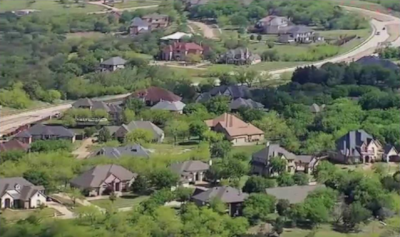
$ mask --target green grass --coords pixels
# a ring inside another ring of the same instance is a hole
[[[101,11],[105,9],[103,7],[90,4],[85,4],[85,7],[81,7],[80,5],[73,2],[69,4],[62,4],[57,1],[53,0],[38,0],[34,1],[28,0],[0,0],[0,12],[26,9],[33,9],[43,11],[48,11],[57,12],[57,14],[64,13],[84,13],[96,11]]]
[[[123,196],[119,197],[112,203],[111,202],[108,198],[104,199],[89,201],[93,204],[98,206],[102,208],[106,208],[110,206],[111,204],[116,208],[119,208],[132,207],[139,204],[141,202],[148,199],[150,197],[148,196],[144,196],[126,195],[128,196]]]
[[[45,218],[49,218],[54,217],[55,213],[59,214],[55,209],[49,208],[46,208],[42,209],[17,209],[13,210],[9,209],[2,210],[0,216],[4,218],[8,221],[13,222],[20,220],[25,219],[32,215],[37,215]]]
[[[101,38],[105,36],[105,34],[100,32],[77,32],[75,33],[67,33],[66,35],[67,39],[75,39],[88,38],[97,39]]]
[[[160,4],[161,1],[153,0],[128,0],[128,1],[116,3],[113,4],[114,7],[122,9],[125,8],[131,8],[135,7],[144,6],[156,5]]]
[[[265,147],[265,145],[255,145],[251,146],[236,146],[232,147],[232,153],[237,153],[242,152],[248,155],[249,156]]]
[[[155,144],[150,144],[146,145],[146,148],[155,150],[155,154],[169,154],[173,153],[178,154],[182,152],[187,149],[189,149],[191,150],[197,147],[197,145],[175,145],[175,146],[172,144],[161,144],[153,143]]]

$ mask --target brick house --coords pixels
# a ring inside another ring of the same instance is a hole
[[[144,20],[148,22],[151,26],[151,28],[152,30],[160,28],[166,28],[169,24],[169,19],[168,15],[153,13],[154,14],[145,15],[141,18]]]
[[[202,56],[204,51],[203,47],[197,44],[192,42],[188,43],[182,42],[174,42],[170,45],[168,45],[163,48],[161,52],[161,59],[167,61],[182,61],[186,60],[186,55],[191,54]]]

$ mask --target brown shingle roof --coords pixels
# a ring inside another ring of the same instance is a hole
[[[226,186],[220,186],[222,187],[217,187],[211,188],[206,191],[197,194],[192,197],[192,199],[207,203],[211,201],[215,198],[219,199],[220,200],[224,203],[237,203],[244,202],[244,200],[248,197],[248,193],[243,193],[242,191],[235,188],[230,187]]]
[[[18,150],[27,151],[29,149],[29,145],[18,140],[12,140],[4,143],[0,143],[0,152],[4,152],[14,150]]]
[[[205,122],[209,127],[213,127],[220,126],[226,131],[229,136],[248,135],[253,135],[264,134],[264,132],[250,123],[246,123],[235,116],[231,114],[225,113],[220,116],[214,119],[210,120],[206,120]]]
[[[139,90],[133,93],[132,96],[139,98],[141,98],[147,101],[152,101],[150,102],[156,103],[160,101],[168,101],[172,102],[176,101],[180,101],[182,98],[169,91],[162,88],[156,87],[150,87],[148,88],[143,90]]]

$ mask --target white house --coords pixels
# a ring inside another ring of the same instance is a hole
[[[0,204],[2,209],[7,208],[18,208],[23,209],[36,208],[42,205],[46,205],[46,197],[44,193],[44,186],[36,186],[31,183],[25,179],[21,177],[14,177],[12,178],[4,178],[0,179],[0,192],[1,200]]]

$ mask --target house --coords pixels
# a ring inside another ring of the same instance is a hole
[[[139,17],[136,17],[132,19],[129,29],[129,34],[132,35],[137,35],[143,33],[145,33],[151,31],[151,25],[148,21],[144,20]]]
[[[150,151],[138,144],[134,144],[136,145],[130,145],[118,147],[104,147],[97,151],[94,155],[97,156],[104,156],[108,158],[117,159],[123,157],[121,156],[141,157],[149,158],[150,156]]]
[[[184,3],[186,7],[185,6],[186,10],[187,10],[193,7],[200,6],[207,4],[210,0],[183,0]]]
[[[290,23],[289,19],[287,17],[283,17],[274,15],[270,15],[259,20],[256,24],[255,28],[259,29],[260,32],[266,34],[278,34],[285,30],[288,27]]]
[[[254,142],[258,143],[264,140],[264,132],[253,125],[249,123],[246,123],[233,115],[231,114],[225,113],[220,116],[214,119],[204,121],[208,127],[214,131],[219,132],[224,134],[227,140],[231,141],[235,145],[243,145]]]
[[[384,152],[382,144],[377,140],[375,139],[369,134],[363,130],[354,130],[349,132],[340,138],[336,142],[336,151],[330,158],[336,162],[345,163],[353,162],[357,163],[359,162],[366,163],[378,161],[382,160]]]
[[[27,152],[29,149],[29,144],[24,143],[18,140],[14,139],[6,142],[0,143],[0,152],[17,151],[22,151]]]
[[[174,33],[173,34],[162,37],[161,40],[174,41],[180,41],[181,39],[190,38],[194,35],[182,32],[176,32]]]
[[[115,122],[119,122],[122,118],[122,109],[119,105],[108,103],[102,102],[104,101],[99,101],[86,98],[83,98],[78,100],[72,104],[72,107],[78,109],[88,109],[92,111],[98,110],[102,110],[106,111],[109,115],[108,119]]]
[[[164,134],[163,130],[162,130],[151,122],[149,121],[131,121],[128,125],[122,124],[114,134],[114,137],[120,141],[124,140],[127,134],[137,129],[143,129],[151,131],[153,135],[153,141],[156,142],[162,142],[164,138]]]
[[[384,148],[383,159],[384,161],[389,162],[399,162],[400,160],[400,155],[399,153],[394,146],[390,145],[386,145]]]
[[[396,64],[391,61],[386,59],[382,59],[376,56],[364,56],[357,60],[356,62],[364,66],[370,66],[377,65],[385,68],[391,70],[400,70],[400,67]]]
[[[11,178],[0,178],[0,196],[1,198],[0,205],[2,209],[7,208],[17,208],[22,209],[37,208],[41,206],[46,204],[46,197],[44,193],[44,186],[36,186],[25,179],[21,177],[13,177]]]
[[[244,85],[221,85],[223,86],[218,86],[213,88],[208,92],[203,93],[199,95],[196,99],[196,102],[205,102],[212,98],[213,97],[217,96],[221,96],[221,95],[230,97],[233,100],[240,98],[248,99],[252,96],[248,87]]]
[[[261,62],[261,57],[257,54],[252,53],[248,48],[235,48],[237,49],[232,49],[221,55],[219,61],[221,63],[229,64],[242,65],[246,65],[244,64],[251,65],[256,64]]]
[[[116,71],[116,70],[125,68],[125,64],[128,62],[126,60],[120,57],[113,57],[101,62],[100,65],[100,71],[104,72],[108,71],[109,72]]]
[[[315,114],[322,112],[325,108],[326,106],[325,104],[319,105],[315,103],[314,103],[309,107],[311,112]]]
[[[206,172],[209,170],[210,166],[211,165],[204,162],[195,160],[189,160],[191,161],[186,161],[178,163],[174,163],[170,165],[170,170],[179,175],[180,177],[180,181],[182,184],[186,184],[193,183],[195,184],[203,181],[205,177]]]
[[[115,137],[115,132],[122,126],[118,126],[112,125],[114,126],[104,126],[99,132],[104,129],[107,130],[108,130],[109,134],[113,137]]]
[[[221,186],[219,187],[215,187],[199,193],[192,196],[192,200],[196,205],[200,206],[209,205],[214,199],[218,199],[228,206],[228,213],[232,216],[238,216],[242,215],[243,203],[247,199],[248,195],[247,193],[243,193],[241,190],[227,186]]]
[[[311,185],[299,186],[295,186],[281,187],[267,188],[266,191],[267,194],[273,196],[278,200],[282,199],[284,200],[288,200],[290,204],[295,204],[302,203],[306,198],[309,194],[318,189],[324,189],[326,185]]]
[[[36,140],[60,140],[58,139],[68,140],[72,142],[72,143],[75,142],[75,133],[72,131],[62,126],[49,126],[41,124],[35,124],[35,125],[31,127],[16,134],[13,138],[14,139],[18,140],[23,143],[30,144]]]
[[[152,14],[146,15],[142,17],[142,19],[148,22],[151,26],[151,28],[152,30],[160,28],[166,28],[169,24],[169,19],[168,15],[154,13]]]
[[[299,171],[304,172],[310,174],[318,164],[319,160],[317,157],[308,155],[296,155],[288,151],[277,144],[271,144],[267,143],[266,147],[252,154],[252,157],[250,162],[251,166],[251,173],[259,175],[268,176],[272,175],[274,172],[270,165],[270,159],[276,157],[287,160],[286,171],[292,173]]]
[[[263,109],[264,107],[264,105],[255,101],[254,101],[251,99],[238,98],[236,99],[231,101],[231,102],[229,105],[231,111],[236,111],[244,107],[244,108],[257,109]]]
[[[288,29],[283,32],[281,32],[279,36],[278,41],[282,43],[310,43],[323,40],[323,38],[310,28],[306,26],[302,25],[294,25],[296,26],[291,26],[287,28]]]
[[[130,97],[134,97],[143,100],[148,106],[152,106],[156,104],[161,101],[168,101],[170,102],[181,101],[182,98],[167,90],[159,87],[153,87],[153,86],[146,89],[140,90],[139,90],[133,93]]]
[[[170,61],[185,61],[188,54],[190,54],[202,56],[204,51],[203,47],[195,43],[191,42],[174,42],[170,45],[167,45],[162,49],[161,54],[161,60]]]
[[[114,192],[118,195],[123,191],[128,191],[130,186],[138,175],[126,169],[121,166],[112,164],[107,165],[98,165],[88,170],[72,180],[70,182],[71,187],[79,188],[84,191],[85,195],[92,196],[107,195]]]
[[[176,101],[172,102],[168,101],[161,101],[152,107],[150,108],[153,110],[166,110],[172,112],[179,113],[177,114],[182,114],[183,112],[183,110],[186,105],[180,101]]]

